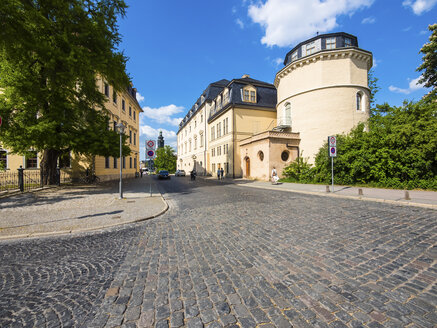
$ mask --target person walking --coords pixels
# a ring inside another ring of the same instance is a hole
[[[219,167],[217,170],[217,176],[218,180],[220,180],[221,172]]]
[[[220,171],[221,173],[221,178],[223,181],[224,177],[224,171],[223,166]]]

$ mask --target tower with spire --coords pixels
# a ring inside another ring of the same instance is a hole
[[[163,148],[164,146],[164,137],[162,136],[162,132],[161,130],[158,137],[158,141],[157,144],[158,148]]]

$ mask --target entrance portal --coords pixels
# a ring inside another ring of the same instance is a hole
[[[249,178],[250,176],[250,158],[247,157],[246,160],[246,178]]]

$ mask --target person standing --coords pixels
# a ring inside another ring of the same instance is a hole
[[[221,172],[219,167],[217,170],[217,176],[218,180],[220,180]]]
[[[221,178],[223,181],[224,177],[224,171],[223,166],[220,171],[221,173]]]

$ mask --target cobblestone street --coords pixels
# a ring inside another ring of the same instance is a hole
[[[72,236],[0,243],[0,327],[263,327],[437,327],[437,214],[435,210],[265,190],[201,181],[190,182],[185,178],[173,178],[159,183],[170,208],[167,213],[155,219],[114,229]]]

